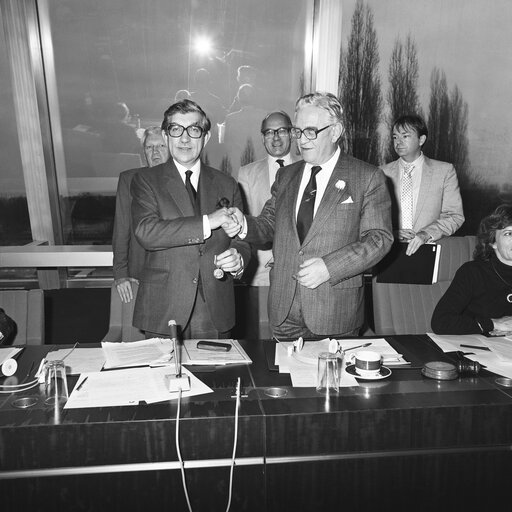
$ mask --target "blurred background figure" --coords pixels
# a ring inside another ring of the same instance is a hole
[[[176,102],[180,101],[184,99],[191,99],[191,93],[186,89],[181,89],[177,91],[174,97],[174,101]]]
[[[129,124],[131,118],[128,106],[123,102],[119,102],[112,105],[107,105],[105,108],[104,120],[100,125],[100,131],[102,142],[102,151],[112,153],[140,153],[141,148],[140,141],[136,133],[138,126],[137,122],[134,126]]]
[[[478,233],[478,242],[473,255],[474,261],[464,263],[457,271],[448,289],[439,301],[433,313],[431,325],[434,332],[438,334],[456,335],[490,333],[497,335],[509,335],[512,331],[512,204],[505,204],[497,207],[495,211],[481,221]]]
[[[13,319],[8,315],[5,312],[1,307],[0,310],[0,345],[6,345],[11,344],[14,337],[17,331],[17,326]]]
[[[239,88],[231,104],[228,109],[228,113],[232,113],[237,111],[242,108],[240,101],[239,94],[240,86],[247,84],[252,86],[257,92],[257,73],[256,69],[252,66],[248,65],[243,65],[238,67],[237,72],[237,76],[236,78]]]
[[[134,235],[131,218],[131,199],[130,188],[133,177],[138,171],[144,171],[145,167],[123,171],[119,176],[116,198],[116,207],[112,242],[113,250],[113,269],[115,285],[122,301],[129,302],[133,299],[132,281],[137,283],[144,264],[145,251],[136,239]],[[169,159],[169,149],[161,128],[156,126],[148,128],[144,131],[142,143],[145,158],[148,168],[164,163]]]
[[[260,142],[260,126],[261,120],[267,112],[256,106],[254,98],[255,91],[253,85],[245,84],[240,86],[238,93],[238,97],[240,102],[240,110],[227,115],[225,123],[225,141],[232,175],[236,180],[238,177],[238,169],[242,166],[265,157],[266,153]]]

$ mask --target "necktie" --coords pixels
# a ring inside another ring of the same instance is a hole
[[[403,167],[403,173],[401,191],[401,225],[402,229],[413,229],[413,195],[412,172],[414,168],[414,165],[410,164]]]
[[[195,189],[191,182],[191,179],[192,171],[188,170],[185,173],[186,177],[185,186],[187,190],[190,200],[194,208],[194,210],[197,216],[199,213],[199,208],[197,202],[197,194]]]
[[[297,228],[299,239],[302,244],[308,232],[313,220],[314,207],[316,194],[316,174],[321,170],[321,166],[313,166],[311,169],[311,174],[310,179],[304,190],[297,216]]]
[[[283,167],[284,165],[284,160],[282,159],[276,159],[277,164],[278,162],[279,167]]]

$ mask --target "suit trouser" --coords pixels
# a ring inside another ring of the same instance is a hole
[[[189,321],[185,327],[181,326],[181,337],[184,339],[198,339],[202,338],[219,339],[228,339],[231,335],[231,331],[218,331],[213,324],[207,305],[204,300],[203,293],[197,292],[194,306]],[[145,331],[146,339],[154,337],[161,337],[168,338],[170,333],[156,333]]]

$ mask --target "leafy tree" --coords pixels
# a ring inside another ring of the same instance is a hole
[[[342,53],[340,69],[341,77],[339,95],[344,111],[347,151],[355,157],[371,163],[378,164],[379,156],[379,139],[378,128],[382,107],[382,98],[380,78],[378,73],[379,59],[377,38],[373,20],[373,14],[369,7],[364,4],[362,0],[358,0],[351,22],[351,32],[349,37],[347,51]]]
[[[417,88],[418,88],[419,69],[416,45],[410,33],[404,42],[397,38],[394,45],[391,57],[388,71],[389,83],[389,87],[387,95],[387,101],[389,108],[388,124],[389,132],[391,132],[394,121],[403,114],[417,114],[422,116],[422,109],[420,105]],[[385,157],[386,161],[391,161],[396,157],[393,146],[392,138],[390,136]]]

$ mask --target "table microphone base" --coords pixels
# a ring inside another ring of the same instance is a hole
[[[183,391],[190,391],[190,380],[188,375],[177,376],[175,375],[165,375],[165,382],[167,389],[171,392],[176,392],[180,389]]]

